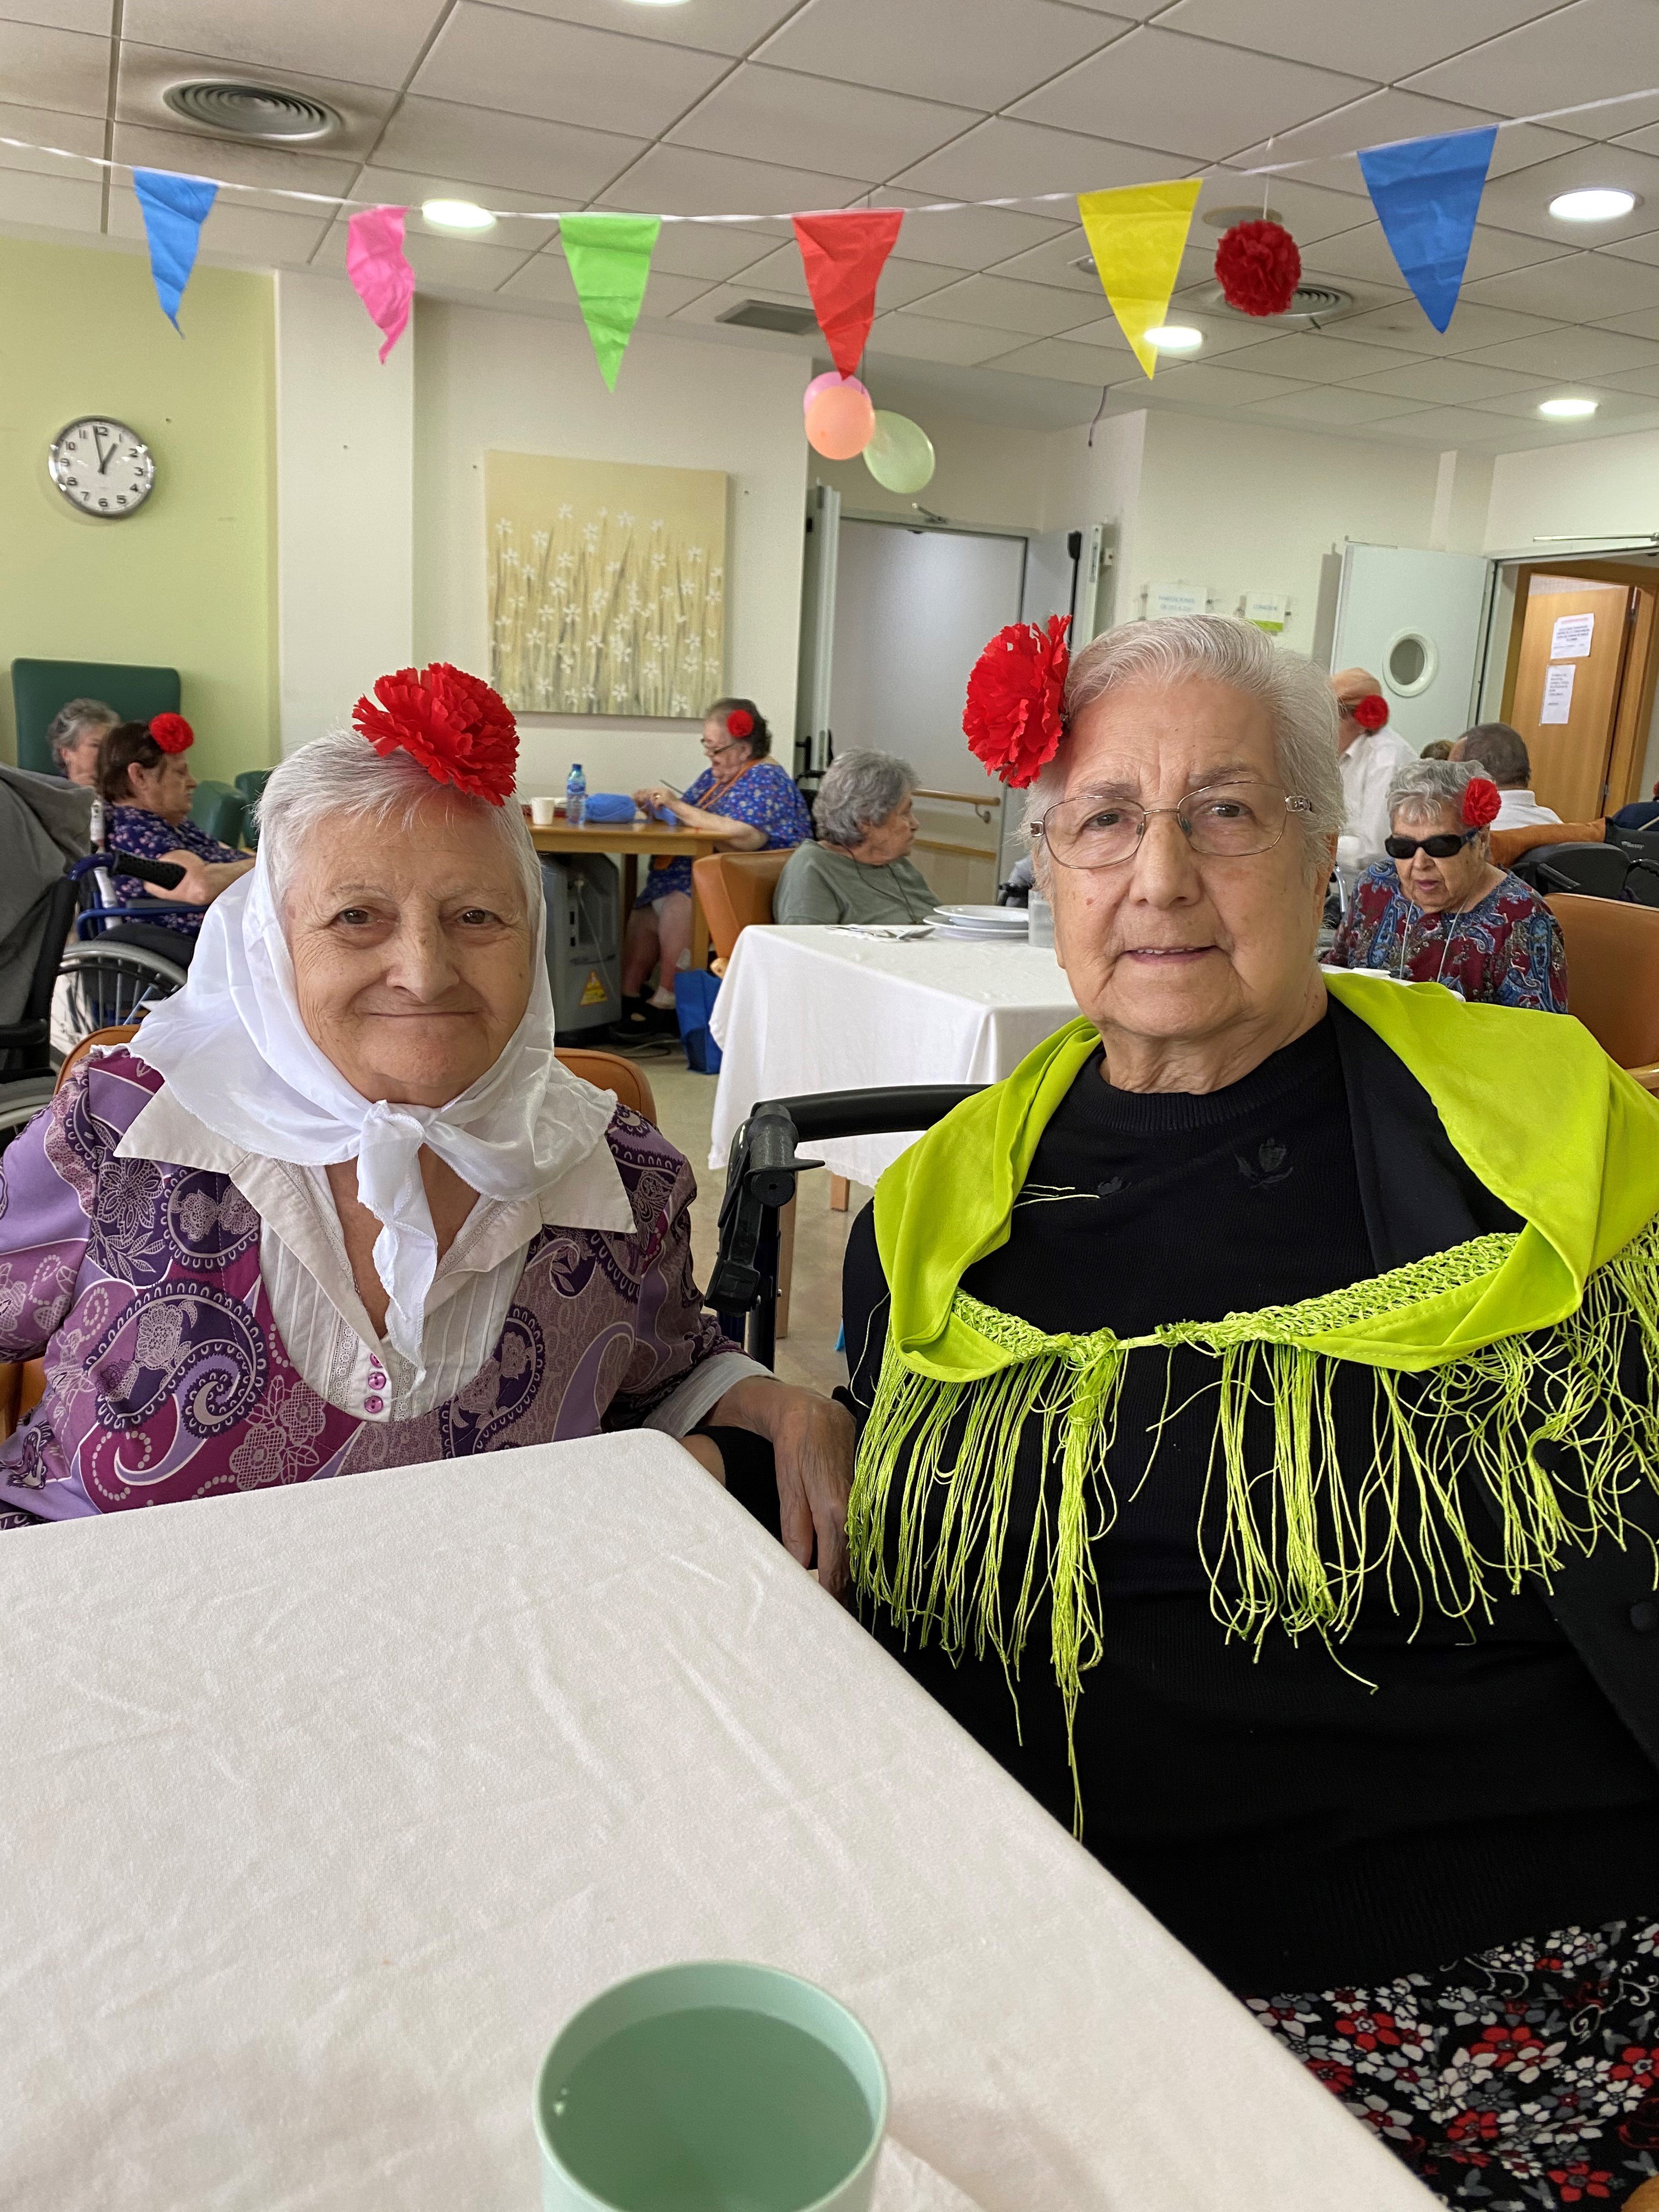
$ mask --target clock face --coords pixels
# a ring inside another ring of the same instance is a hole
[[[49,451],[49,469],[58,491],[78,510],[97,519],[116,520],[135,512],[149,496],[155,483],[155,462],[148,447],[134,431],[114,418],[89,416],[71,422],[58,434]]]

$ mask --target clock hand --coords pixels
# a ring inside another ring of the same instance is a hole
[[[106,471],[108,465],[118,446],[118,440],[112,439],[108,452],[105,453],[100,444],[97,447],[100,453],[99,469],[98,472],[101,474]],[[94,442],[97,443],[96,434],[94,431]]]

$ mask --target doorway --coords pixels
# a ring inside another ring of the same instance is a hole
[[[1589,823],[1618,809],[1643,790],[1659,665],[1659,572],[1643,563],[1586,560],[1522,566],[1516,574],[1514,609],[1500,712],[1526,741],[1531,760],[1533,795],[1568,823]]]

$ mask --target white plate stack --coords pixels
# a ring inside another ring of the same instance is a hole
[[[1028,916],[1024,908],[970,904],[949,904],[935,908],[933,938],[965,942],[1024,944],[1027,940]]]

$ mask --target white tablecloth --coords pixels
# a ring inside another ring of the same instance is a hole
[[[724,1055],[713,1121],[710,1166],[725,1167],[732,1136],[758,1099],[806,1093],[915,1084],[990,1082],[1006,1075],[1029,1051],[1079,1012],[1052,951],[1024,945],[967,944],[936,939],[890,943],[825,927],[769,927],[744,930],[716,1000],[710,1026]],[[913,1140],[915,1133],[803,1145],[802,1154],[823,1158],[833,1171],[869,1185]]]
[[[0,1948],[0,2204],[41,2212],[527,2212],[538,2200],[530,2095],[542,2051],[569,2013],[614,1978],[681,1957],[744,1956],[800,1971],[840,1995],[866,2021],[890,2071],[893,2144],[881,2187],[882,2212],[1328,2212],[1332,2204],[1405,2212],[1428,2201],[1396,2164],[668,1439],[642,1435],[526,1450],[0,1535],[0,1679],[4,1680],[4,1942]]]

